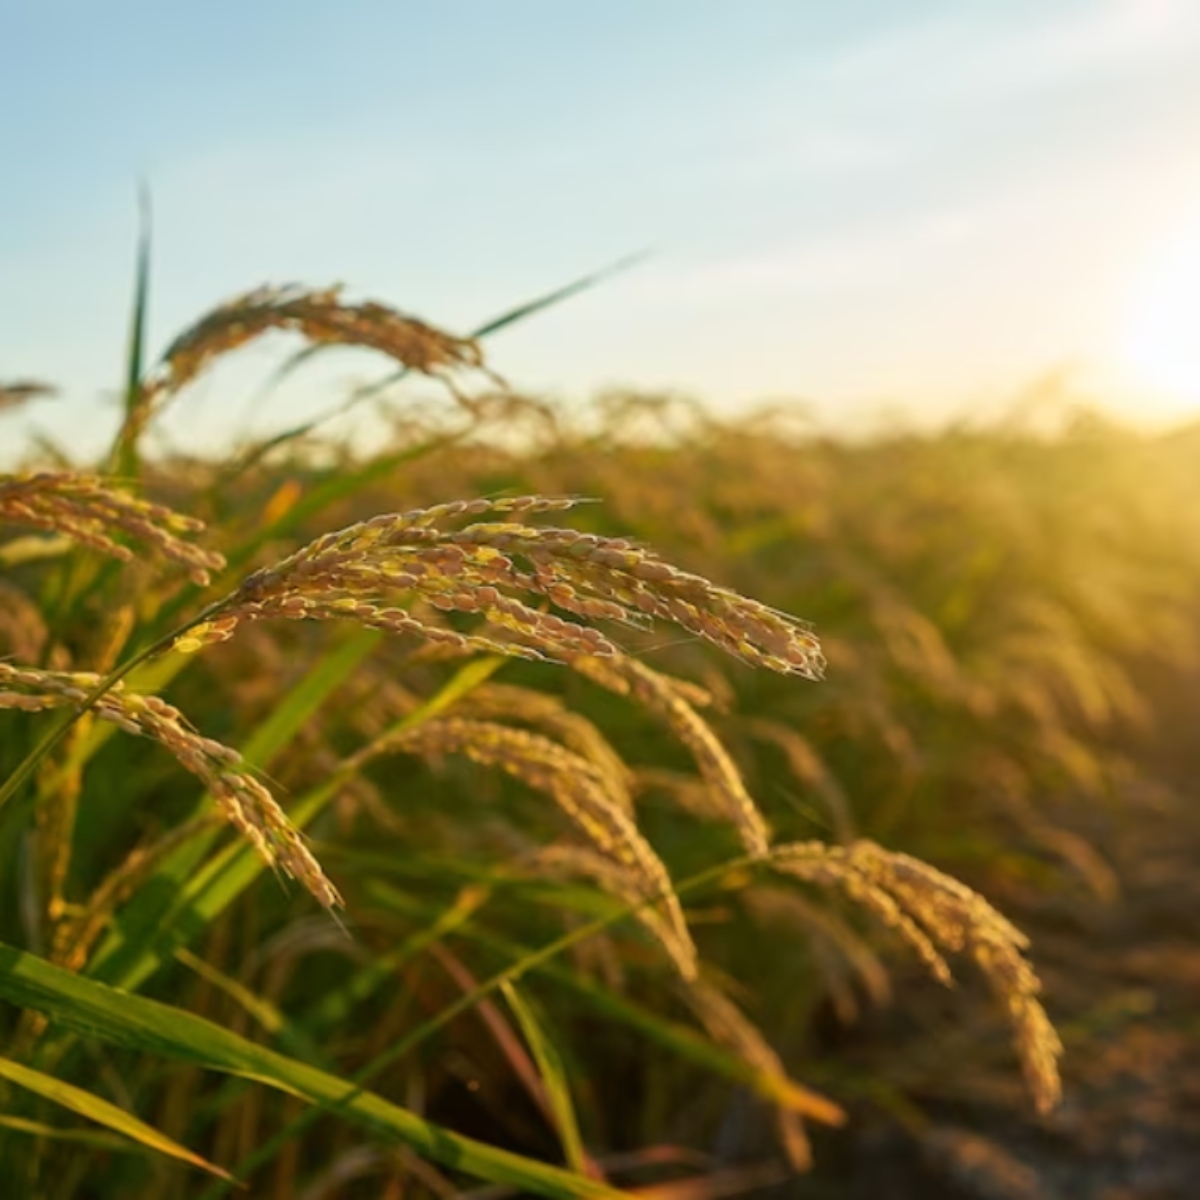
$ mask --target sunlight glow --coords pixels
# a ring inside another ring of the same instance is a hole
[[[1141,278],[1132,297],[1122,350],[1122,357],[1135,378],[1146,386],[1172,394],[1177,399],[1200,402],[1200,221],[1170,242]]]

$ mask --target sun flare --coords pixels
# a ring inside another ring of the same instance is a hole
[[[1180,400],[1200,402],[1200,221],[1171,241],[1134,286],[1121,356],[1137,383]]]

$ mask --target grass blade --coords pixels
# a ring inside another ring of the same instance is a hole
[[[520,1026],[538,1069],[549,1106],[552,1111],[566,1161],[573,1170],[582,1173],[589,1172],[589,1162],[583,1143],[562,1057],[533,1008],[512,981],[506,980],[501,989]]]
[[[686,1025],[665,1017],[588,980],[556,962],[545,960],[537,962],[537,971],[564,987],[609,1019],[629,1026],[657,1045],[720,1076],[748,1087],[763,1099],[821,1123],[840,1126],[846,1118],[842,1109],[825,1097],[784,1076],[750,1067],[745,1061]],[[511,961],[525,963],[535,951],[481,928],[475,921],[465,920],[456,928],[456,935],[478,943]],[[425,913],[425,905],[382,880],[372,880],[367,887],[372,901],[399,913]],[[676,890],[681,894],[693,884],[689,880],[676,884]]]
[[[192,1152],[114,1104],[92,1093],[37,1070],[22,1065],[7,1058],[0,1057],[0,1077],[165,1155],[179,1160],[228,1180],[233,1178],[227,1172]],[[5,989],[4,972],[7,966],[5,947],[0,946],[0,993]]]
[[[56,968],[41,958],[0,943],[0,996],[95,1039],[257,1081],[277,1090],[334,1110],[356,1125],[407,1144],[420,1154],[471,1176],[559,1200],[574,1196],[612,1200],[620,1194],[604,1184],[455,1134],[344,1080],[249,1041],[209,1021],[172,1006],[123,992]]]
[[[152,229],[150,195],[144,185],[139,191],[139,229],[136,259],[134,299],[130,325],[124,387],[124,417],[111,457],[111,471],[120,478],[135,479],[139,470],[137,439],[139,432],[145,352],[146,329],[148,312]]]
[[[643,260],[649,252],[643,251],[625,257],[605,267],[581,277],[559,288],[509,309],[472,330],[467,336],[476,339],[482,339],[593,288],[603,281]],[[401,380],[408,374],[407,368],[401,367],[376,382],[360,387],[335,411],[337,415],[349,411],[358,405],[371,399]]]
[[[410,1031],[356,1075],[356,1082],[362,1085],[407,1054],[502,986],[546,965],[570,948],[592,937],[616,923],[633,917],[641,906],[653,902],[653,897],[639,903],[625,906],[588,924],[579,926],[535,950],[524,953],[521,957],[470,990]],[[239,1170],[242,1175],[258,1168],[275,1156],[289,1141],[301,1135],[314,1118],[311,1111],[303,1114],[253,1152]],[[718,880],[733,870],[741,870],[752,863],[748,858],[719,864],[698,873],[676,887],[677,892],[695,889]],[[215,1200],[227,1190],[224,1184],[213,1184],[200,1200]],[[838,1115],[837,1124],[841,1119],[841,1110],[825,1101]]]

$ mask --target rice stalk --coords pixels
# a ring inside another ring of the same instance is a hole
[[[77,754],[93,731],[95,713],[88,713],[71,727],[65,743],[64,763],[60,766],[43,763],[35,809],[35,840],[38,883],[41,890],[42,907],[53,938],[55,929],[65,910],[66,887],[74,849],[74,837],[79,800],[83,789],[84,758]],[[101,632],[102,640],[95,657],[96,675],[110,670],[134,627],[135,617],[132,605],[126,604],[118,608]]]
[[[127,692],[119,682],[95,699],[92,712],[129,733],[146,737],[162,745],[185,769],[200,778],[226,817],[267,863],[300,881],[326,909],[338,906],[342,901],[295,829],[266,787],[251,772],[236,751],[189,729],[183,714],[157,696]],[[83,672],[57,672],[0,663],[0,707],[35,712],[66,706],[80,706],[103,682],[101,675]]]

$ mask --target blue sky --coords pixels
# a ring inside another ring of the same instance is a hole
[[[151,185],[156,213],[152,342],[156,348],[209,305],[264,281],[335,282],[458,330],[630,251],[652,248],[647,264],[490,344],[492,363],[520,387],[580,397],[607,385],[684,388],[726,407],[785,397],[807,400],[822,421],[855,423],[886,409],[933,417],[988,404],[1062,365],[1115,388],[1111,362],[1149,272],[1200,225],[1200,5],[1191,0],[741,0],[455,0],[181,4],[124,0],[3,0],[0,147],[0,378],[35,374],[63,385],[64,398],[0,425],[5,440],[36,424],[88,453],[111,433],[129,303],[138,180]],[[212,445],[239,420],[265,359],[256,357],[171,413],[170,435]],[[253,418],[263,431],[319,399],[310,382]],[[376,363],[356,357],[320,386],[373,377]],[[1136,402],[1150,413],[1167,402],[1143,393]]]

